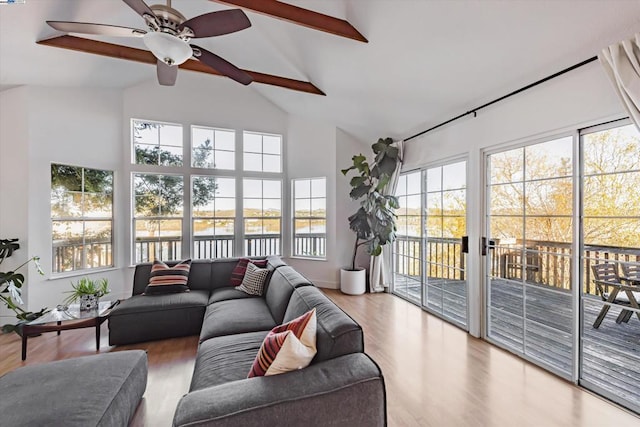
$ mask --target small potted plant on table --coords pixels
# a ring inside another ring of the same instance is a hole
[[[104,279],[92,280],[87,277],[83,277],[75,283],[72,282],[73,291],[67,291],[71,294],[64,301],[65,304],[70,304],[80,301],[80,311],[86,311],[96,309],[98,308],[99,298],[109,293],[108,284],[108,280],[103,278]]]

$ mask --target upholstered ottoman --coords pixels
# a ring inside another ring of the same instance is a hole
[[[111,426],[120,427],[128,425],[139,403],[146,388],[147,376],[147,354],[141,350],[133,350],[81,357],[19,368],[0,377],[0,424],[4,427],[18,427],[54,425],[69,427]]]

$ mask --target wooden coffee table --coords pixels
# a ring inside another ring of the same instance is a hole
[[[84,311],[80,311],[80,304],[71,304],[66,311],[57,308],[34,320],[23,325],[22,334],[22,361],[26,359],[28,337],[39,335],[46,332],[56,332],[59,336],[61,331],[83,328],[95,327],[96,333],[96,349],[99,350],[100,344],[100,329],[102,324],[108,317],[111,311],[119,302],[119,299],[114,302],[108,301],[101,301],[98,308],[94,310]]]

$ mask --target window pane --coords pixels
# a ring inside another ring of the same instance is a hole
[[[262,171],[262,155],[249,153],[244,153],[243,162],[244,160],[244,171]]]
[[[260,199],[262,196],[262,180],[252,179],[243,179],[243,193],[244,197],[251,198],[259,197]]]
[[[263,234],[262,227],[262,219],[245,219],[244,222],[244,233],[247,234]]]
[[[246,152],[258,153],[262,153],[262,136],[258,134],[249,133],[245,132],[243,135],[243,150],[246,154]]]
[[[447,217],[443,218],[443,238],[462,238],[466,233],[466,218],[463,216],[458,216],[456,217]]]
[[[215,203],[215,217],[226,217],[231,218],[235,217],[235,199],[231,198],[216,198]]]
[[[182,126],[150,121],[132,120],[132,136],[134,148],[134,163],[138,164],[182,166],[182,149],[183,145],[182,136]]]
[[[294,233],[297,234],[307,234],[311,233],[311,224],[310,220],[306,220],[296,219],[294,222]]]
[[[637,191],[631,191],[631,189],[640,189],[640,172],[626,172],[626,173],[602,175],[593,176],[584,178],[583,196],[584,214],[588,216],[635,216],[640,217],[640,204]]]
[[[525,186],[526,196],[526,215],[571,215],[573,211],[573,187],[572,178],[561,178],[541,181],[527,182]]]
[[[262,203],[263,203],[262,199],[248,199],[244,198],[243,216],[248,217],[260,217],[263,215],[262,208]]]
[[[524,161],[523,163],[524,149],[520,148],[490,155],[490,170],[491,176],[490,181],[492,184],[499,183],[513,182],[522,181],[524,177],[523,170]]]
[[[442,193],[443,203],[443,215],[464,215],[466,211],[466,190],[454,190],[450,191],[445,191]]]
[[[526,180],[568,176],[572,176],[572,170],[573,146],[571,136],[525,147],[526,171]]]
[[[490,197],[491,215],[523,215],[524,203],[524,191],[522,183],[513,184],[495,185],[490,187]]]
[[[629,125],[584,135],[583,142],[584,171],[585,175],[618,172],[633,170],[640,170],[640,135],[634,125]]]
[[[203,220],[198,219],[193,221],[193,232],[194,236],[210,236],[214,235],[214,220],[207,219]]]
[[[443,190],[460,189],[466,188],[466,161],[462,162],[446,165],[442,167],[443,175]]]
[[[281,182],[273,180],[263,180],[264,198],[281,198]]]
[[[280,226],[280,219],[265,219],[263,222],[263,230],[264,234],[279,234],[281,233]]]
[[[312,197],[326,197],[326,181],[325,177],[320,179],[315,179],[311,180],[311,193]]]
[[[235,153],[226,151],[219,151],[215,150],[215,162],[213,166],[218,169],[233,170],[235,169]]]
[[[220,150],[235,151],[235,131],[215,130],[215,149]]]
[[[414,172],[416,173],[411,173],[406,176],[407,187],[406,194],[421,194],[421,178],[422,174],[419,172]]]
[[[407,180],[407,176],[408,175],[404,174],[398,178],[398,184],[395,195],[398,196],[405,195],[406,193]]]
[[[263,138],[263,152],[267,154],[272,154],[281,155],[281,138],[274,136],[269,136],[265,135]]]
[[[552,218],[548,217],[527,217],[526,222],[526,239],[547,242],[561,242],[572,243],[572,222],[571,218],[560,218],[556,217]]]
[[[311,214],[310,209],[311,211],[311,203],[309,199],[295,199],[294,205],[294,213],[295,217],[309,217]]]
[[[214,168],[214,159],[213,150],[205,148],[197,148],[193,150],[192,159],[192,164],[194,167],[207,168]]]
[[[429,193],[426,195],[427,209],[427,215],[442,215],[442,194],[438,192],[439,193]],[[411,213],[415,214],[415,209]]]
[[[264,155],[263,158],[263,164],[264,172],[280,172],[281,170],[280,160],[281,156],[268,155]]]
[[[294,180],[294,192],[295,198],[307,198],[311,197],[311,180],[301,179],[297,179],[299,180]]]
[[[322,198],[318,198],[316,199],[312,199],[311,202],[311,210],[312,216],[319,217],[326,217],[326,199]]]
[[[263,199],[263,215],[266,217],[272,217],[277,216],[277,217],[281,216],[281,201],[278,199]]]
[[[441,191],[442,187],[442,171],[440,167],[435,168],[431,168],[426,170],[426,176],[427,192]]]

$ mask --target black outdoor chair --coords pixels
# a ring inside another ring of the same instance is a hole
[[[612,304],[617,304],[626,307],[631,307],[636,309],[640,309],[637,302],[640,298],[640,292],[638,292],[639,287],[627,285],[621,282],[618,272],[618,266],[614,263],[606,263],[604,264],[596,264],[591,266],[596,286],[602,300],[608,303],[603,306],[593,325],[594,328],[598,328],[608,312]],[[634,312],[623,308],[623,309],[616,319],[616,323],[628,322],[632,316]],[[640,312],[636,312],[636,313],[640,320]]]

